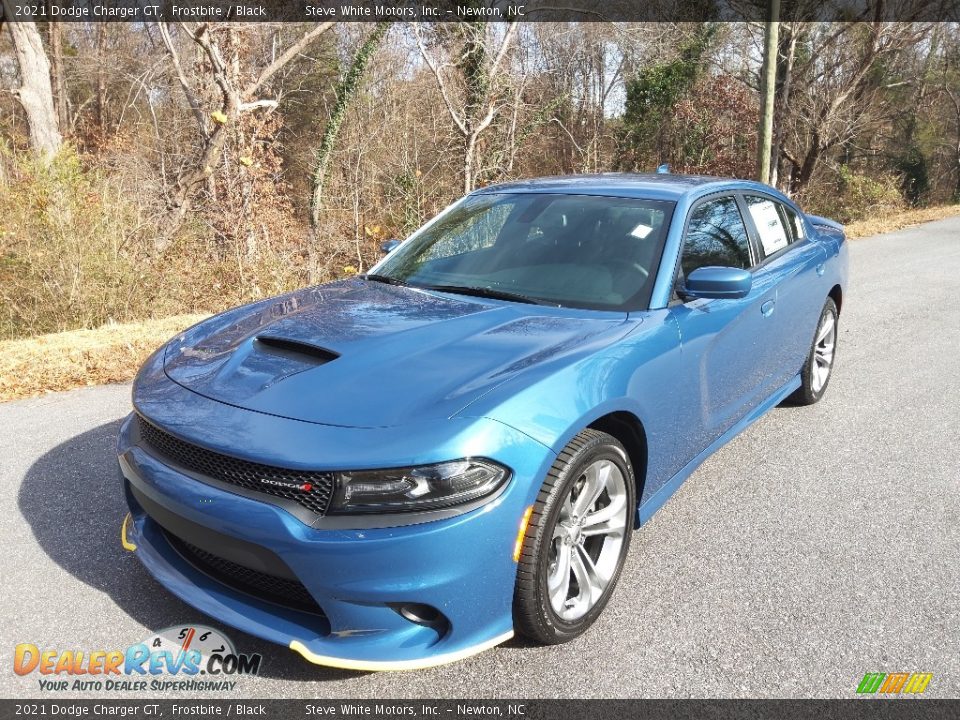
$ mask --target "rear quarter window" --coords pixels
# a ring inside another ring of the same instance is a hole
[[[757,231],[764,257],[768,257],[780,251],[791,243],[794,233],[788,229],[787,217],[782,206],[774,201],[766,198],[748,195],[745,198],[749,212]]]

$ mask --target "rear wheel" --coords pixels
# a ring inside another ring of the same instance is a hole
[[[635,484],[633,471],[624,447],[613,436],[588,428],[578,434],[560,454],[549,472],[535,504],[519,561],[514,603],[515,628],[522,634],[541,643],[556,644],[572,640],[584,632],[598,617],[609,600],[619,578],[629,546],[635,507]]]
[[[823,308],[810,352],[801,372],[801,386],[789,399],[798,405],[811,405],[819,401],[825,393],[831,376],[834,363],[838,333],[838,313],[836,305],[832,299],[828,298]]]

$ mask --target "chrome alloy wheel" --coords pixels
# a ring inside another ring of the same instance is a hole
[[[834,355],[836,340],[836,316],[831,312],[826,313],[818,330],[814,346],[814,366],[812,370],[812,388],[815,393],[819,393],[825,385],[829,377],[831,371]]]
[[[627,530],[629,514],[626,482],[623,474],[616,464],[608,460],[597,460],[588,466],[574,483],[570,492],[564,500],[553,532],[547,577],[547,588],[552,609],[563,620],[572,621],[582,617],[599,601],[616,572],[621,549]]]

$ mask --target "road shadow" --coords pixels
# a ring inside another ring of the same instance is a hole
[[[87,585],[108,595],[119,608],[144,627],[155,630],[186,623],[201,623],[224,628],[241,652],[257,652],[263,655],[260,676],[295,681],[330,681],[356,677],[358,673],[330,669],[310,664],[291,651],[224,625],[194,609],[171,594],[151,577],[135,557],[120,546],[119,528],[127,511],[117,471],[115,447],[120,421],[115,421],[73,437],[42,456],[31,466],[20,487],[17,504],[43,551],[65,571]],[[128,638],[133,643],[142,638]]]

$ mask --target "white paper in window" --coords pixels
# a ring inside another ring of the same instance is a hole
[[[653,229],[651,226],[641,223],[636,226],[630,233],[630,235],[636,238],[640,239],[644,239],[651,233]]]
[[[750,201],[749,210],[757,228],[765,255],[770,256],[789,244],[789,240],[779,214],[773,202],[769,201]]]

